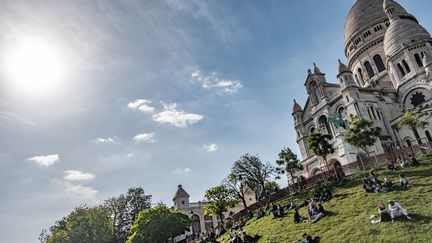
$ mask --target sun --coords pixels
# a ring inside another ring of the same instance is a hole
[[[63,57],[60,49],[47,41],[39,38],[24,38],[9,46],[6,49],[2,59],[2,71],[9,86],[17,91],[24,92],[27,94],[40,95],[47,95],[57,91],[61,88],[66,72],[65,58]]]

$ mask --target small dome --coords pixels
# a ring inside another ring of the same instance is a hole
[[[343,64],[339,58],[338,60],[339,64],[338,69],[338,75],[343,73],[346,72],[351,72],[351,71],[344,63]]]
[[[297,103],[295,99],[294,100],[293,113],[298,112],[302,112],[302,110],[301,106]]]
[[[384,50],[387,57],[390,57],[402,49],[407,45],[413,42],[416,42],[420,40],[431,40],[431,37],[427,30],[413,20],[404,18],[404,19],[396,17],[398,18],[393,18],[389,27],[386,32],[384,40]]]
[[[345,24],[344,35],[345,41],[345,45],[347,45],[349,40],[357,33],[366,29],[377,23],[387,20],[387,17],[383,10],[383,0],[357,0],[351,9],[346,19]]]

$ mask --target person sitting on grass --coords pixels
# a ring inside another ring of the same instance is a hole
[[[400,184],[402,189],[405,190],[407,189],[409,185],[409,181],[408,180],[402,172],[399,176]]]
[[[304,198],[304,200],[302,204],[302,205],[299,206],[302,207],[308,206],[311,201],[309,198]]]
[[[330,189],[327,188],[324,192],[323,197],[324,201],[328,201],[332,199],[333,197],[332,193],[331,193]]]
[[[319,243],[320,241],[320,237],[315,237],[313,238],[312,236],[305,233],[304,233],[301,240],[297,243]],[[295,240],[294,243],[296,243]]]
[[[306,219],[299,214],[299,208],[295,208],[294,219],[294,223],[297,224],[305,221]]]
[[[404,168],[406,164],[406,162],[400,157],[398,157],[398,163],[400,164],[401,168]]]
[[[265,212],[263,208],[262,207],[258,210],[257,215],[256,220],[257,218],[257,220],[261,218],[265,215]]]
[[[278,216],[278,210],[279,212],[277,205],[276,204],[272,204],[271,211],[272,215],[273,213],[274,218],[277,218]]]
[[[410,165],[413,166],[419,166],[420,164],[420,163],[414,156],[412,157],[411,157],[410,161]]]
[[[386,209],[385,205],[382,201],[378,206],[378,211],[380,215],[380,221],[383,222],[389,222],[391,220],[391,216],[390,215]]]
[[[389,201],[388,210],[389,208],[392,223],[394,223],[395,218],[403,215],[407,217],[406,218],[410,220],[412,219],[408,214],[406,210],[397,202],[391,200]]]
[[[374,184],[369,178],[365,177],[363,179],[363,189],[366,193],[373,192],[374,190]]]
[[[384,178],[383,187],[383,191],[386,192],[390,192],[392,189],[393,185],[391,181],[392,180],[387,179],[389,178]]]
[[[321,203],[319,204],[318,205],[318,212],[320,213],[325,214],[325,212],[324,208]]]
[[[318,190],[316,190],[313,196],[313,200],[314,202],[318,202],[322,199],[321,196],[322,195],[320,191],[321,191],[320,189]]]
[[[323,217],[324,217],[324,213],[320,212],[319,211],[315,204],[312,201],[309,205],[308,212],[310,222],[314,223],[318,221]]]
[[[290,200],[287,206],[287,210],[294,209],[296,208],[296,206],[293,200]]]
[[[378,175],[376,174],[372,171],[370,173],[370,180],[375,184],[381,184],[381,182],[378,178]]]
[[[396,169],[393,163],[391,162],[387,165],[387,169],[390,171],[395,171]]]

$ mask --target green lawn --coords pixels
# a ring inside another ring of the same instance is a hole
[[[289,211],[283,219],[273,219],[273,216],[267,216],[258,220],[250,220],[243,229],[249,234],[258,234],[262,236],[259,242],[290,242],[300,239],[304,232],[321,238],[321,242],[394,242],[432,242],[432,166],[428,164],[415,168],[407,168],[393,172],[389,172],[383,169],[376,170],[381,181],[386,177],[390,178],[394,183],[399,183],[398,176],[401,172],[407,176],[412,186],[406,191],[395,191],[388,193],[364,193],[361,186],[361,179],[351,179],[342,186],[333,190],[334,198],[329,202],[323,203],[325,210],[330,212],[316,224],[309,223],[293,224],[293,211]],[[404,218],[398,218],[395,223],[385,223],[371,224],[369,218],[373,214],[377,215],[377,206],[379,202],[383,202],[387,205],[388,200],[398,201],[410,213],[414,220],[410,222]],[[307,216],[305,207],[299,210],[302,216]],[[296,199],[296,205],[300,204],[300,199]],[[280,202],[286,205],[286,199]],[[229,238],[226,233],[225,239]]]

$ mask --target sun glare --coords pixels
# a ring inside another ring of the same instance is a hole
[[[2,65],[5,77],[10,86],[17,91],[24,92],[27,94],[40,95],[46,95],[58,91],[61,87],[65,77],[65,64],[59,49],[45,41],[41,39],[30,38],[26,38],[6,48],[7,49],[3,56]]]

